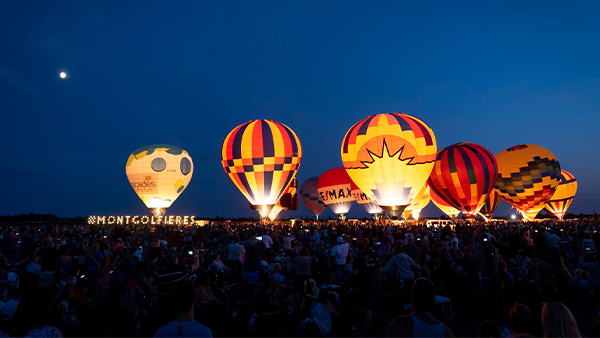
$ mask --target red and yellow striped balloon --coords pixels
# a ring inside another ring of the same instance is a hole
[[[494,187],[498,170],[495,158],[487,149],[477,144],[465,142],[452,145],[442,149],[437,154],[434,168],[428,181],[430,187],[436,194],[453,207],[461,211],[469,218],[474,218],[482,207],[487,197]]]
[[[302,158],[302,150],[300,142],[295,133],[287,125],[264,119],[250,121],[239,126],[232,130],[225,139],[222,149],[222,164],[229,177],[248,200],[259,212],[263,218],[267,217],[271,209],[277,202],[296,174]]]
[[[456,217],[460,214],[460,210],[459,210],[455,208],[450,205],[440,197],[434,191],[430,189],[430,192],[431,200],[434,204],[437,207],[445,214],[449,217],[452,218]]]
[[[545,207],[546,211],[558,218],[562,220],[567,210],[571,204],[574,197],[577,191],[577,181],[573,175],[565,170],[561,170],[561,175],[558,186],[554,194]]]
[[[400,219],[402,212],[415,198],[425,185],[433,167],[437,145],[433,131],[421,120],[413,116],[399,113],[382,113],[365,118],[351,127],[345,136],[341,148],[342,161],[349,175],[358,188],[383,208],[391,219]]]

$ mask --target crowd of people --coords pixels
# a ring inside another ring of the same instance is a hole
[[[448,336],[519,337],[533,336],[556,337],[600,336],[600,265],[597,259],[600,223],[581,219],[561,222],[550,220],[539,222],[471,222],[463,220],[448,224],[406,223],[401,225],[369,221],[302,221],[274,223],[246,222],[213,222],[204,226],[110,226],[63,224],[0,224],[0,336],[164,336],[353,336],[438,337]]]

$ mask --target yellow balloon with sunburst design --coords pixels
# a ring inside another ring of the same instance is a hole
[[[414,200],[425,185],[434,165],[437,148],[434,132],[422,120],[410,115],[399,113],[383,113],[367,117],[353,125],[345,135],[341,148],[342,161],[349,175],[357,186],[370,198],[380,205],[391,219],[400,219],[403,211]]]

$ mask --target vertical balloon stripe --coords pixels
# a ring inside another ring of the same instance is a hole
[[[231,148],[231,153],[232,159],[241,159],[242,157],[242,140],[244,133],[246,129],[250,124],[251,123],[246,123],[238,128],[238,130],[233,136],[232,144],[230,150]]]
[[[412,130],[412,127],[411,126],[403,116],[395,114],[392,114],[387,117],[392,118],[398,123],[402,131],[411,130]]]
[[[360,124],[362,125],[357,125],[358,128],[357,135],[366,135],[367,132],[371,122],[375,116],[370,116],[372,117],[369,117]]]
[[[284,129],[287,136],[289,137],[291,145],[292,152],[291,156],[298,156],[298,151],[297,141],[297,137],[287,126],[283,125],[282,125]]]

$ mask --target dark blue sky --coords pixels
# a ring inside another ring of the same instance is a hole
[[[300,182],[341,164],[340,145],[345,132],[358,120],[378,112],[405,112],[422,118],[434,130],[439,148],[464,140],[481,144],[495,154],[512,145],[534,142],[551,150],[579,182],[579,190],[569,212],[598,212],[600,152],[600,3],[594,1],[562,2],[540,1],[491,2],[311,1],[128,1],[98,2],[66,1],[4,1],[0,3],[0,140],[4,146],[0,163],[1,215],[35,212],[72,216],[96,214],[142,214],[148,212],[127,181],[124,167],[130,152],[146,144],[164,142],[180,146],[189,151],[195,166],[192,182],[173,205],[170,213],[203,216],[256,216],[220,165],[220,147],[229,130],[254,118],[268,118],[289,125],[299,136],[305,153],[297,176]],[[427,217],[442,214],[432,204],[423,212]],[[349,216],[366,216],[361,207],[355,204]],[[497,215],[507,215],[510,207],[503,201]],[[305,206],[287,216],[308,215]],[[62,69],[70,75],[64,81],[57,76]]]

